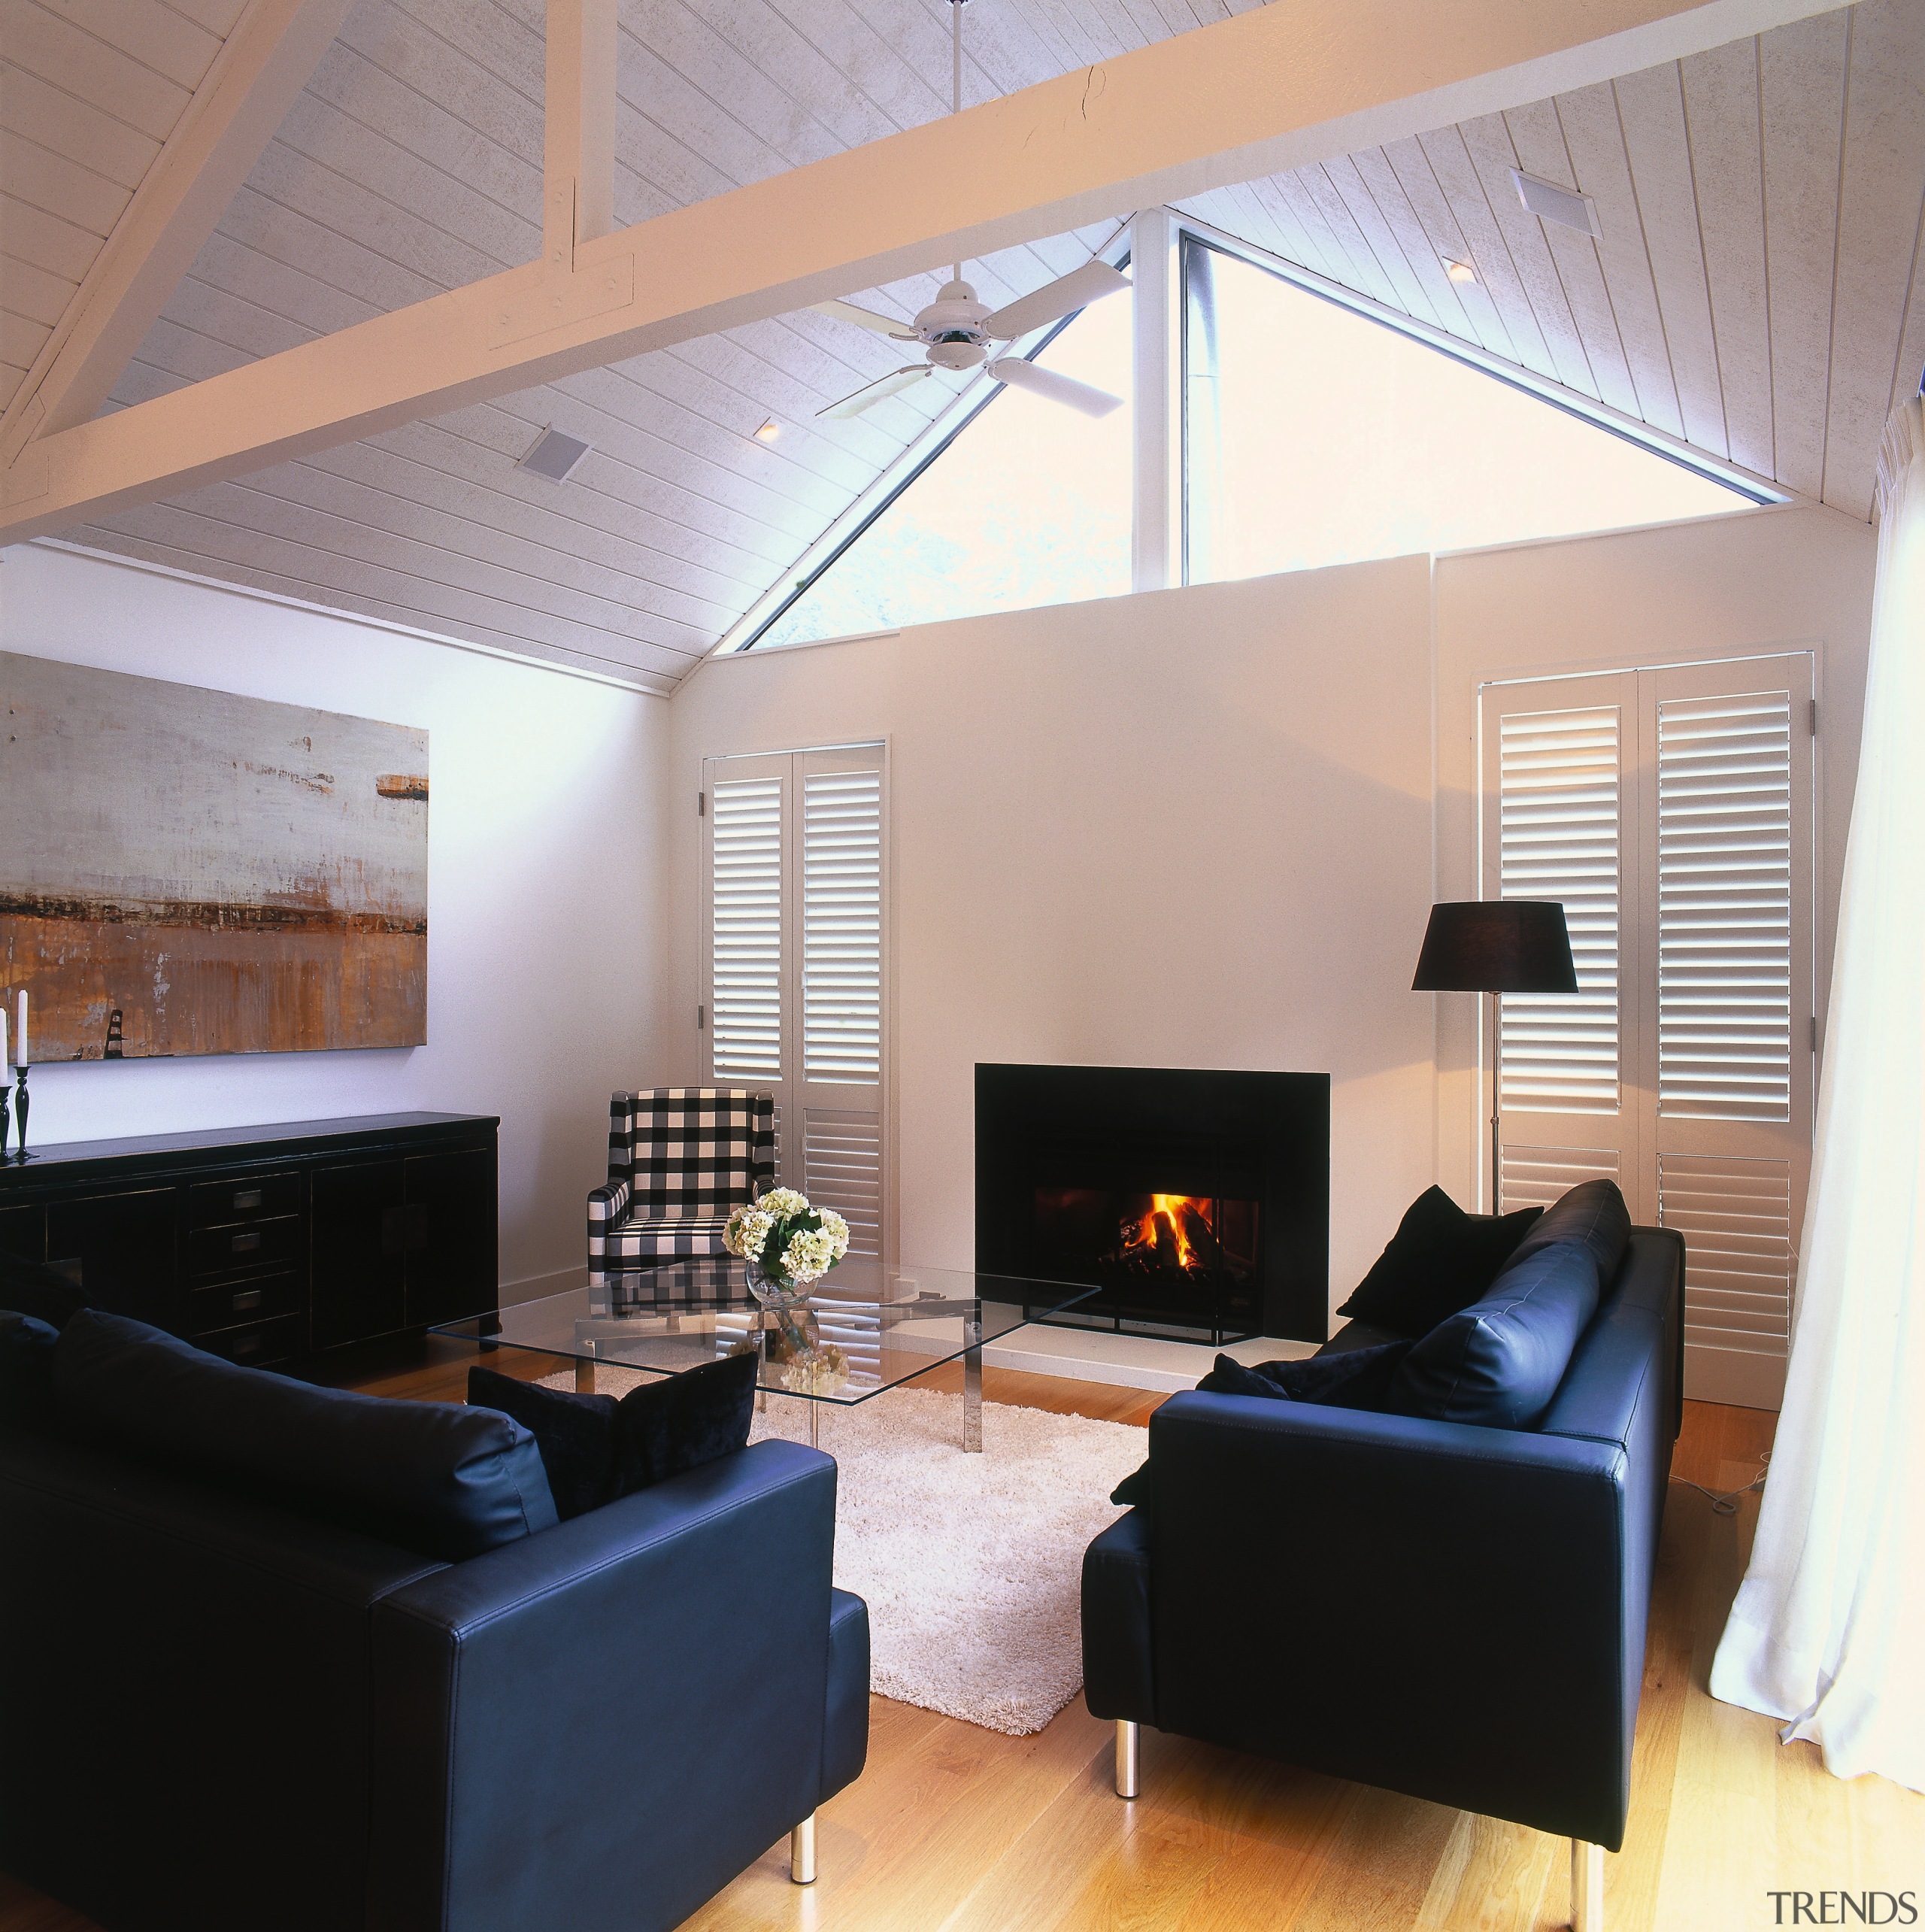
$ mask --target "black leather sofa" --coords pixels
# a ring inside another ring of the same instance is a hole
[[[1637,1228],[1538,1426],[1518,1430],[1244,1397],[1185,1392],[1168,1400],[1151,1420],[1149,1503],[1131,1510],[1089,1548],[1083,1576],[1083,1630],[1088,1708],[1119,1723],[1119,1790],[1135,1795],[1124,1746],[1141,1724],[1616,1849],[1623,1839],[1648,1609],[1672,1448],[1681,1418],[1683,1242],[1675,1233]],[[1339,1335],[1326,1350],[1374,1338]]]
[[[676,1925],[860,1773],[868,1741],[868,1625],[862,1602],[830,1588],[836,1472],[829,1457],[785,1442],[758,1445],[464,1560],[438,1561],[329,1521],[204,1483],[15,1415],[0,1433],[0,1867],[118,1932],[641,1932]]]

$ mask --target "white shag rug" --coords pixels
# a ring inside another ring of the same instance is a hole
[[[821,1406],[819,1446],[838,1462],[835,1585],[863,1597],[869,1607],[875,1692],[1015,1736],[1041,1730],[1082,1687],[1079,1598],[1082,1557],[1088,1542],[1121,1514],[1108,1494],[1147,1454],[1147,1432],[1138,1427],[984,1403],[981,1454],[961,1450],[961,1397],[898,1388],[854,1406]],[[807,1442],[809,1423],[802,1403],[773,1395],[753,1423],[751,1442],[777,1437]],[[644,1378],[632,1372],[600,1369],[597,1389],[618,1396]],[[572,1370],[544,1378],[547,1386],[573,1388]]]

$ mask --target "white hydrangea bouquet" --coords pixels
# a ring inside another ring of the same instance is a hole
[[[726,1250],[750,1263],[749,1285],[761,1300],[791,1297],[826,1273],[847,1254],[850,1239],[847,1223],[832,1209],[814,1208],[805,1196],[794,1189],[776,1188],[731,1213],[723,1236]]]

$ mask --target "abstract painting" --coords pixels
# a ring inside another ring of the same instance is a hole
[[[425,730],[16,654],[0,653],[0,988],[30,993],[34,1061],[416,1045],[426,1042],[428,737]]]

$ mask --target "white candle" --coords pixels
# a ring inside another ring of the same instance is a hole
[[[29,995],[24,989],[18,993],[17,1038],[15,1047],[16,1063],[23,1066],[28,1063],[29,1013]]]

